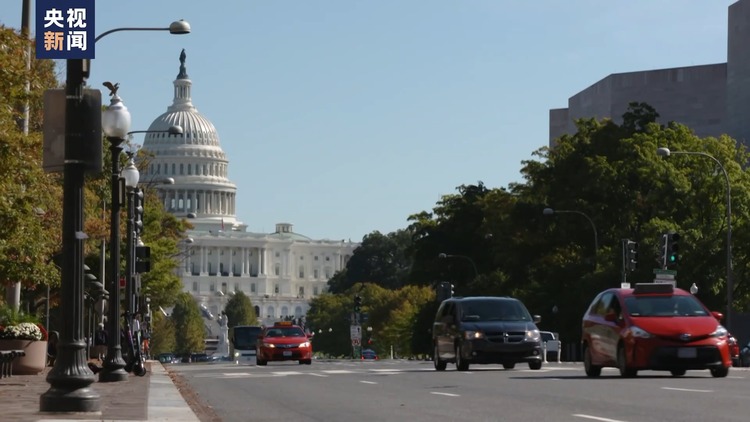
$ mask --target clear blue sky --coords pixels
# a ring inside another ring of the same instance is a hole
[[[132,130],[143,130],[171,104],[181,48],[185,48],[194,106],[215,125],[228,158],[230,179],[237,185],[237,216],[253,231],[271,232],[277,222],[293,222],[295,231],[314,238],[359,240],[374,230],[387,233],[407,226],[408,215],[433,208],[442,195],[455,193],[456,186],[483,181],[490,189],[521,181],[521,162],[532,158],[532,152],[548,143],[548,110],[567,106],[567,98],[612,73],[726,62],[727,7],[736,0],[534,0],[328,0],[226,0],[219,2],[188,0],[96,1],[96,34],[118,27],[165,27],[173,20],[186,19],[194,32],[176,37],[164,32],[118,32],[98,41],[89,84],[106,92],[102,81],[120,82],[120,94],[133,116]],[[1,0],[0,23],[17,28],[21,26],[21,0]]]

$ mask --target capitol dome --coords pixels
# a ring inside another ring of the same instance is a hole
[[[236,220],[236,186],[228,178],[228,160],[220,145],[219,137],[214,125],[193,106],[191,98],[191,89],[192,83],[187,74],[185,63],[186,55],[183,48],[180,57],[179,73],[174,83],[174,97],[172,105],[150,125],[144,141],[145,161],[141,182],[148,184],[150,180],[165,179],[174,179],[174,184],[159,184],[154,186],[164,204],[166,210],[178,217],[191,218],[191,223],[198,229],[224,229],[225,224],[233,230],[244,230],[245,226]],[[183,131],[182,135],[168,134],[169,128],[178,125]]]

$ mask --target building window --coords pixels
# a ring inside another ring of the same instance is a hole
[[[251,283],[250,288],[251,293],[256,293],[256,285],[255,283]]]
[[[215,283],[213,282],[210,283],[210,289],[208,289],[212,292],[214,292],[216,290],[215,287]]]
[[[304,286],[300,286],[298,290],[298,294],[300,297],[304,297]]]
[[[314,269],[314,273],[313,278],[317,279],[318,277],[319,279],[319,271],[318,269]]]
[[[278,264],[276,264],[274,269],[276,277],[277,276],[281,275],[280,274],[280,265]]]
[[[228,292],[227,287],[227,283],[222,281],[221,288],[222,293],[226,294]]]
[[[326,261],[330,261],[330,257],[326,257]]]
[[[235,283],[234,286],[234,292],[239,292],[240,290],[239,283]]]
[[[279,286],[277,283],[274,288],[274,293],[277,294],[279,293]]]
[[[275,257],[280,257],[280,252],[275,252]]]
[[[314,256],[314,260],[317,261],[318,261],[318,256]]]
[[[300,260],[304,260],[304,256],[300,256]]]
[[[299,269],[299,278],[304,278],[304,269],[305,268],[301,267]]]
[[[313,288],[313,292],[314,296],[317,296],[319,294],[319,290],[317,286]]]
[[[199,291],[198,288],[198,283],[197,281],[193,281],[192,286],[192,288],[193,292],[197,292]]]

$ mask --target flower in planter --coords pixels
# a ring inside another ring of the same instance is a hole
[[[23,322],[16,325],[10,325],[4,327],[0,326],[0,339],[27,340],[46,340],[46,334],[43,328],[38,325],[38,324],[30,322]]]

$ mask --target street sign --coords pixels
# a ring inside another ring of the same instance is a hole
[[[352,346],[360,346],[361,340],[359,339],[353,339],[351,340]]]
[[[653,274],[658,275],[668,275],[675,276],[677,273],[677,271],[675,270],[653,269]]]
[[[350,328],[350,337],[353,342],[355,340],[360,341],[361,339],[361,326],[357,325],[351,325]]]

